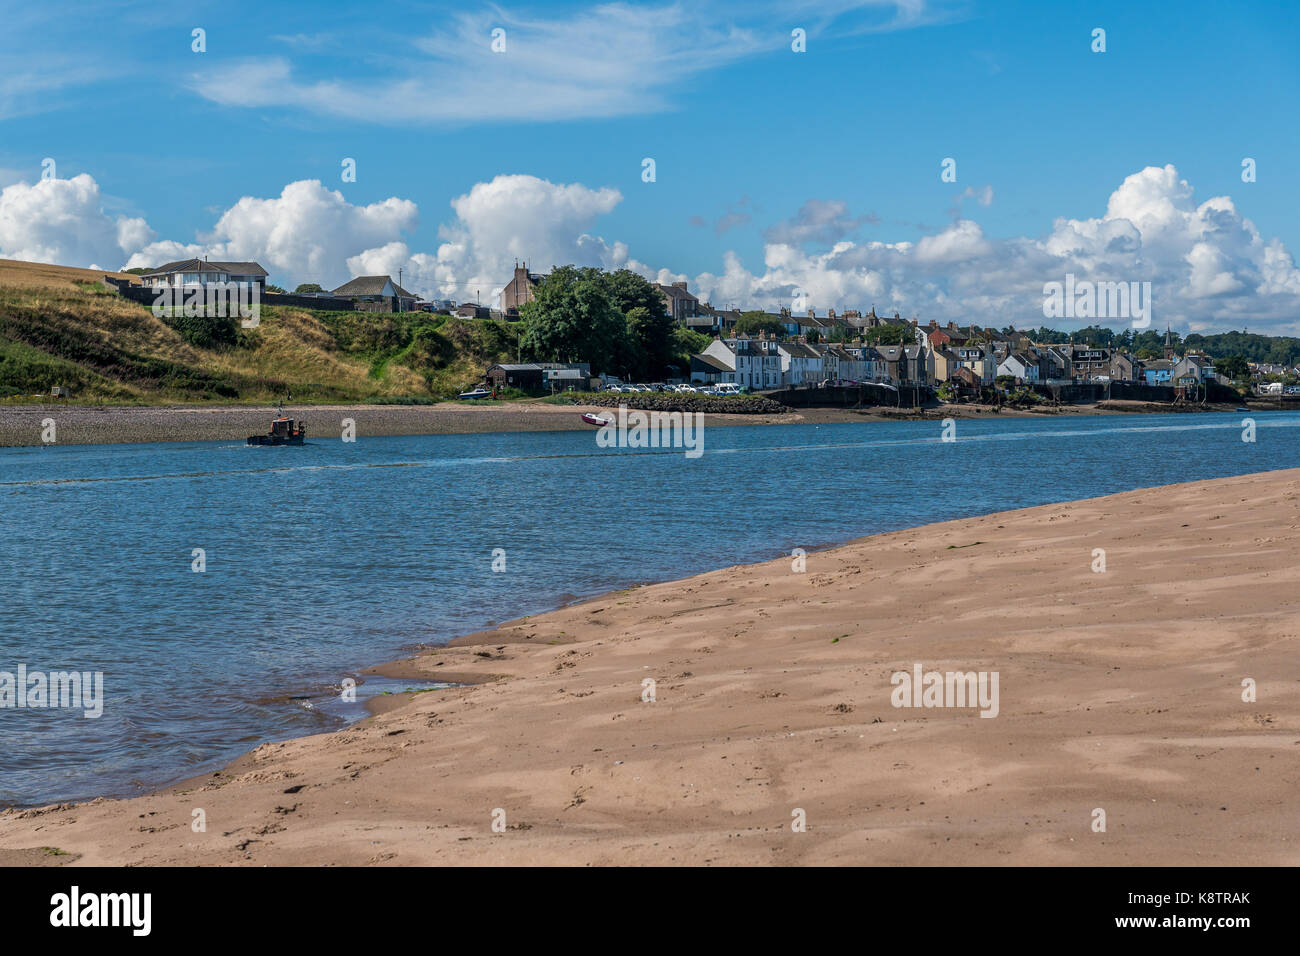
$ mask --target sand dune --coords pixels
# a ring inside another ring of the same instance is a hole
[[[1300,567],[1300,470],[1173,486],[969,519],[867,538],[808,557],[802,574],[786,559],[625,591],[507,626],[385,669],[388,673],[486,681],[473,686],[403,696],[369,721],[337,733],[263,746],[220,773],[154,796],[0,814],[0,862],[28,863],[35,847],[58,847],[72,864],[1204,864],[1300,864],[1300,672]],[[926,670],[998,673],[998,715],[986,720],[973,708],[895,708],[890,676],[919,664]],[[1256,681],[1258,702],[1242,701],[1244,678]],[[195,808],[206,813],[206,833],[190,828]],[[1095,549],[1105,549],[1106,571],[1094,573]],[[1097,809],[1105,810],[1106,832],[1093,831]],[[654,702],[642,701],[646,678],[654,680]],[[504,832],[493,832],[494,810],[504,811]]]

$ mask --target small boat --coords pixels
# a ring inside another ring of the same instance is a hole
[[[612,419],[604,419],[592,413],[583,413],[581,417],[584,423],[600,427],[606,426],[611,423]]]
[[[480,387],[469,391],[458,394],[458,398],[462,400],[472,400],[490,398],[492,397],[492,391]]]
[[[269,432],[265,434],[249,436],[247,440],[247,445],[269,446],[290,445],[303,445],[305,438],[305,425],[281,414],[280,416],[272,420]]]
[[[1247,407],[1243,406],[1235,409],[1236,412],[1248,412],[1252,410]]]

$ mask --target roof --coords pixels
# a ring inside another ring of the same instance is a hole
[[[790,357],[809,358],[821,358],[820,354],[815,350],[803,343],[793,342],[784,342],[779,345],[780,350],[785,351]]]
[[[351,295],[381,295],[386,285],[391,282],[398,297],[417,298],[403,289],[387,275],[378,276],[358,276],[343,285],[333,290],[333,294],[346,296]]]
[[[698,298],[685,289],[670,285],[657,284],[657,287],[664,293],[672,298],[690,299],[698,302]]]
[[[223,262],[194,258],[175,261],[158,267],[151,272],[145,273],[141,277],[188,272],[214,271],[237,275],[254,275],[267,276],[268,272],[255,262]]]
[[[700,363],[721,371],[734,371],[734,369],[721,360],[711,355],[700,353],[691,356],[692,361]]]

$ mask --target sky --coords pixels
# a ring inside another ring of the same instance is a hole
[[[1044,285],[1065,280],[1151,283],[1153,328],[1300,334],[1300,189],[1300,9],[1294,3],[1077,3],[845,0],[648,3],[192,3],[6,3],[0,47],[0,257],[110,269],[195,257],[259,261],[282,287],[314,282],[330,289],[359,274],[390,274],[422,296],[491,302],[522,259],[537,273],[565,263],[632,269],[658,282],[681,281],[716,307],[850,309],[980,325],[1075,328],[1109,317],[1046,320]]]

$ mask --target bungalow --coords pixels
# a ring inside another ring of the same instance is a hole
[[[337,297],[351,299],[360,311],[383,312],[398,312],[413,311],[419,298],[400,287],[387,274],[378,276],[361,276],[352,279],[332,292]]]
[[[268,273],[257,262],[222,262],[193,258],[168,263],[140,276],[143,286],[157,289],[166,288],[204,287],[216,283],[241,283],[257,288],[259,294],[263,291]]]
[[[478,303],[466,302],[456,306],[451,310],[454,315],[463,318],[486,319],[491,318],[491,311],[488,307]]]

